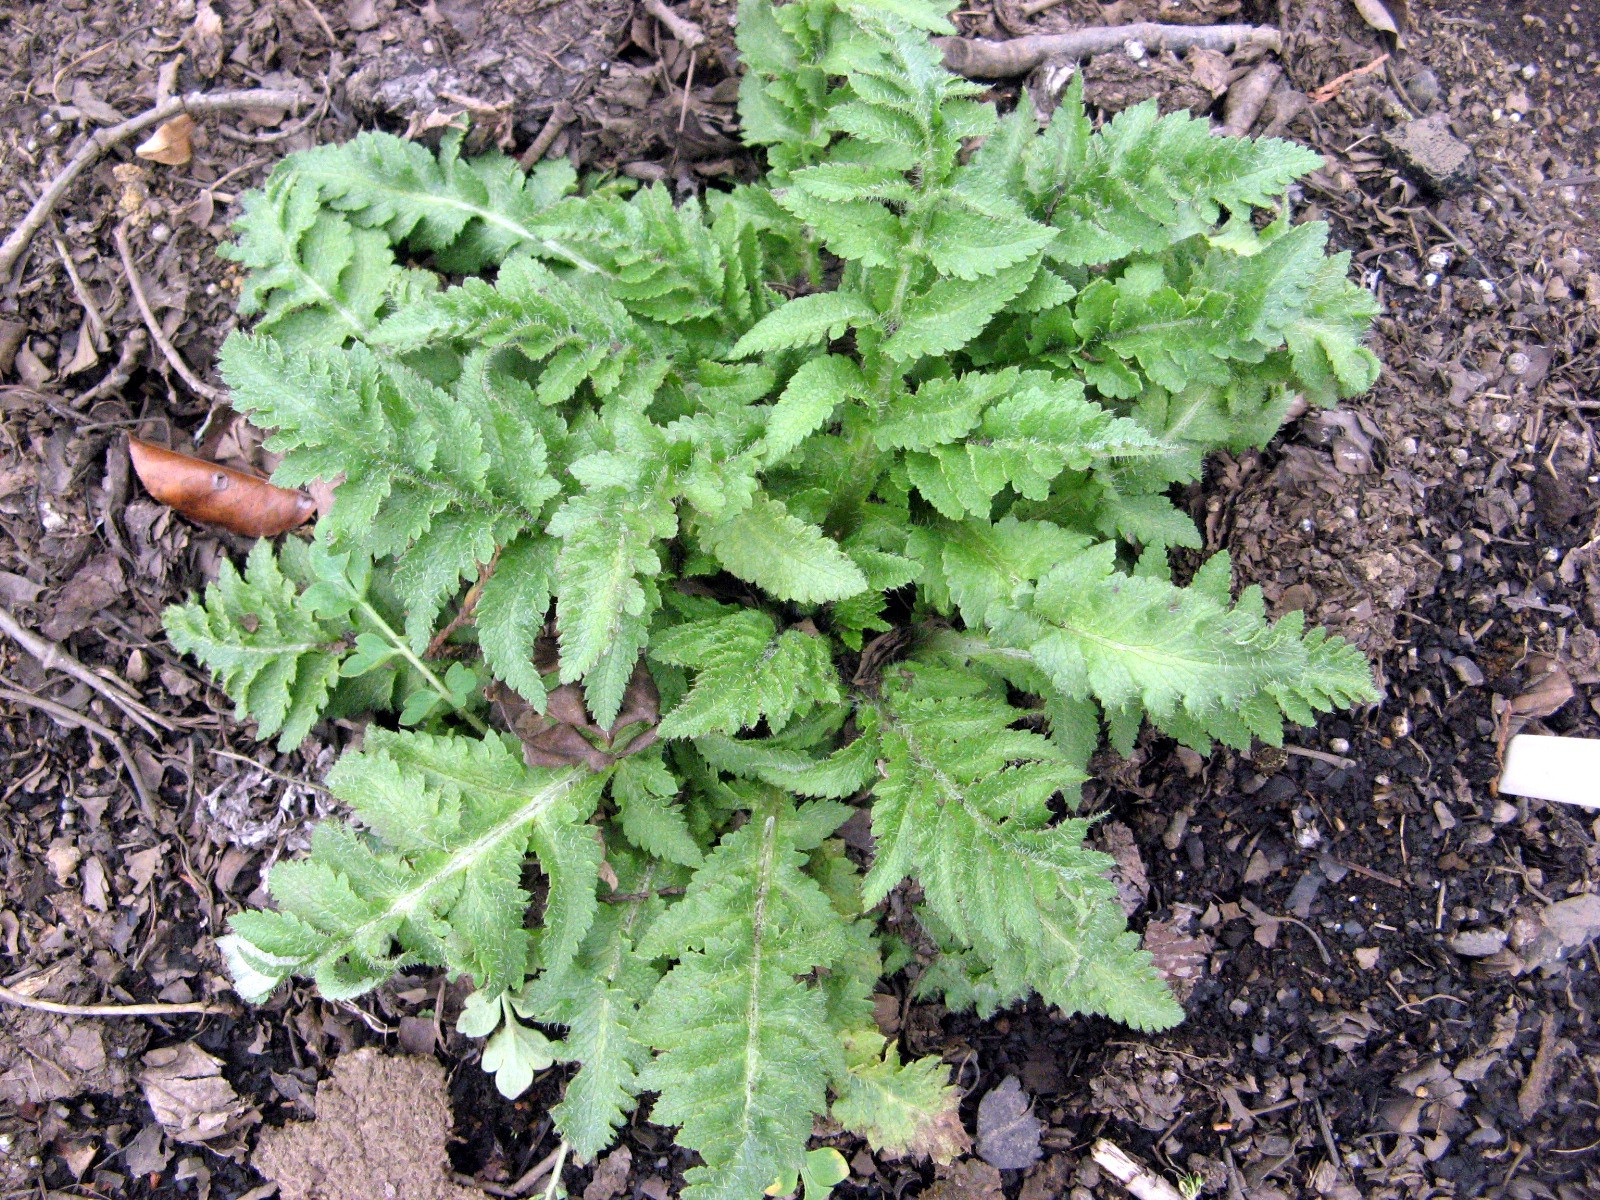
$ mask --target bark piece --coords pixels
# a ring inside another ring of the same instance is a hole
[[[1023,76],[1052,56],[1074,56],[1080,60],[1121,49],[1132,40],[1152,52],[1168,50],[1179,54],[1195,48],[1227,51],[1248,47],[1281,49],[1281,34],[1274,28],[1243,25],[1181,26],[1143,22],[1121,26],[1086,28],[1058,34],[1036,34],[1004,41],[943,37],[934,39],[950,70],[969,77],[987,80]]]
[[[280,1188],[281,1200],[372,1200],[383,1197],[404,1197],[408,1200],[481,1200],[481,1193],[452,1183],[446,1147],[453,1127],[442,1067],[431,1058],[387,1057],[371,1047],[340,1056],[330,1077],[318,1086],[315,1103],[316,1119],[263,1132],[252,1165]]]
[[[1448,115],[1441,113],[1403,123],[1385,135],[1385,143],[1403,167],[1417,176],[1428,189],[1440,195],[1461,191],[1472,184],[1477,174],[1475,157],[1471,148],[1449,130]]]

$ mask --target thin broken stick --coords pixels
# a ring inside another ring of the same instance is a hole
[[[1183,1200],[1182,1194],[1163,1178],[1152,1173],[1109,1140],[1099,1139],[1091,1147],[1092,1160],[1138,1200]]]
[[[1247,25],[1180,26],[1145,22],[1119,26],[1088,28],[1053,34],[1035,34],[1004,41],[942,37],[933,39],[951,70],[975,79],[1000,79],[1025,75],[1050,57],[1083,59],[1120,49],[1132,40],[1152,51],[1184,52],[1196,48],[1224,51],[1257,46],[1272,50],[1281,50],[1282,36],[1276,28]]]
[[[653,16],[687,49],[693,50],[705,42],[705,33],[697,23],[676,13],[661,0],[643,0],[643,8]]]
[[[87,408],[94,402],[121,390],[130,380],[136,366],[148,343],[147,335],[143,329],[135,327],[123,338],[117,364],[95,384],[71,402],[78,408]]]
[[[26,215],[0,246],[0,280],[7,279],[27,246],[74,182],[108,150],[144,130],[185,112],[198,115],[253,109],[297,109],[311,98],[302,92],[268,89],[248,89],[208,94],[194,93],[172,98],[120,124],[103,128],[90,136],[80,150],[43,190]]]
[[[1315,749],[1286,744],[1282,748],[1286,754],[1310,759],[1326,763],[1341,769],[1347,769],[1357,765],[1355,759]]]
[[[100,723],[61,704],[29,693],[0,685],[0,697],[22,705],[35,708],[60,721],[77,726],[109,743],[120,758],[148,820],[154,821],[158,814],[142,773],[127,746],[116,733]]]
[[[543,158],[563,129],[572,119],[574,112],[573,104],[563,98],[554,105],[548,118],[530,145],[518,159],[519,166],[525,171],[529,170]]]
[[[155,725],[172,733],[177,727],[142,704],[120,680],[113,682],[87,668],[62,647],[27,628],[4,606],[0,604],[0,630],[19,644],[46,669],[61,671],[96,691],[124,712],[140,729],[153,738],[159,740]]]
[[[125,224],[119,224],[114,231],[114,240],[123,264],[130,289],[151,338],[173,369],[192,391],[215,404],[223,403],[227,398],[225,393],[199,379],[164,333],[152,310],[132,255]]]
[[[1314,105],[1321,105],[1337,97],[1348,82],[1381,69],[1390,61],[1390,53],[1385,53],[1361,67],[1345,72],[1310,93],[1309,98]]]
[[[52,1002],[28,996],[0,984],[0,1000],[21,1007],[64,1016],[119,1017],[163,1016],[193,1014],[226,1014],[236,1011],[227,1005],[203,1002],[185,1003],[143,1003],[123,1005],[83,1005]]]
[[[1281,66],[1273,62],[1263,62],[1229,88],[1224,106],[1223,121],[1219,131],[1226,136],[1242,137],[1247,135],[1259,117],[1267,100],[1283,74]]]

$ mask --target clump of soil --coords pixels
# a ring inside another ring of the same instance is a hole
[[[454,1184],[449,1177],[446,1147],[452,1125],[443,1070],[433,1058],[391,1057],[369,1047],[338,1057],[329,1078],[318,1086],[315,1103],[316,1119],[263,1132],[253,1164],[266,1178],[278,1184],[282,1200],[376,1200],[402,1196],[410,1200],[479,1200],[481,1192]]]

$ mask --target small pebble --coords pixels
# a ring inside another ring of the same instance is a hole
[[[1507,939],[1506,931],[1496,928],[1490,927],[1477,930],[1463,930],[1448,940],[1452,950],[1465,957],[1486,957],[1496,953],[1505,946]]]
[[[1437,103],[1441,95],[1439,80],[1432,70],[1424,68],[1406,82],[1404,86],[1407,95],[1416,107],[1426,109]]]
[[[1331,752],[1340,755],[1344,755],[1348,753],[1352,745],[1347,738],[1337,737],[1330,740],[1329,745]]]
[[[1499,825],[1506,824],[1516,819],[1519,814],[1518,806],[1506,800],[1499,800],[1492,811],[1491,819],[1494,824]]]
[[[1410,735],[1412,727],[1408,716],[1404,714],[1394,717],[1390,723],[1391,734],[1396,738],[1404,738]]]
[[[1485,680],[1484,674],[1474,661],[1464,656],[1457,656],[1449,662],[1452,669],[1462,683],[1468,686],[1481,686]]]

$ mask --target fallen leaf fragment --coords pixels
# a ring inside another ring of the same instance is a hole
[[[1513,699],[1511,707],[1514,715],[1536,719],[1552,716],[1576,696],[1576,690],[1570,677],[1560,662],[1550,658],[1536,657],[1529,661],[1528,683],[1524,691]]]
[[[129,452],[135,470],[150,496],[185,516],[203,523],[216,525],[244,536],[269,538],[304,524],[316,510],[315,502],[304,493],[281,488],[248,474],[129,437]]]
[[[1192,905],[1176,905],[1171,919],[1147,922],[1143,943],[1152,956],[1153,964],[1181,1002],[1187,999],[1200,979],[1205,975],[1214,941],[1203,930],[1197,934],[1189,932],[1191,923],[1198,914]]]
[[[1003,1169],[1024,1169],[1043,1157],[1040,1141],[1044,1123],[1032,1112],[1030,1099],[1024,1092],[1018,1079],[1012,1075],[985,1095],[979,1105],[977,1120],[978,1135],[977,1148],[979,1155],[991,1165]]]
[[[620,1146],[600,1161],[590,1181],[583,1192],[583,1200],[613,1200],[625,1191],[632,1164],[631,1150],[626,1146]]]
[[[1399,29],[1394,17],[1383,0],[1353,0],[1354,6],[1367,24],[1377,30],[1398,35]]]
[[[238,1095],[221,1073],[222,1062],[191,1042],[152,1050],[144,1056],[139,1081],[154,1116],[172,1140],[185,1143],[206,1143],[257,1122],[260,1115]]]
[[[196,122],[186,113],[181,113],[158,127],[152,135],[136,147],[135,154],[139,157],[168,166],[180,166],[188,163],[192,156],[192,133]]]
[[[948,1169],[939,1171],[939,1176],[931,1186],[920,1194],[919,1200],[1003,1200],[1003,1182],[999,1169],[978,1159],[962,1159]]]
[[[1110,820],[1097,828],[1097,848],[1110,855],[1115,861],[1108,874],[1116,886],[1119,900],[1125,916],[1131,916],[1144,902],[1149,890],[1147,873],[1140,851],[1132,833],[1124,823]]]

